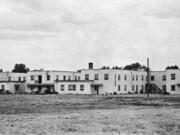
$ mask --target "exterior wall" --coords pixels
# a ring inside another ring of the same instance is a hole
[[[99,87],[100,93],[101,94],[111,93],[124,94],[131,93],[135,93],[136,91],[132,89],[133,84],[136,87],[138,87],[137,92],[139,94],[143,84],[143,91],[145,91],[146,77],[146,72],[144,71],[134,71],[122,70],[110,69],[112,70],[106,69],[96,69],[94,70],[81,70],[81,74],[80,75],[82,80],[85,80],[85,74],[88,74],[89,76],[89,80],[94,80],[94,83],[99,83],[104,85],[101,87]],[[136,77],[135,80],[132,80],[133,75],[138,76],[138,80],[136,82]],[[104,77],[105,74],[108,74],[108,80],[105,80]],[[97,80],[95,80],[95,74],[98,74],[99,79]],[[143,80],[141,80],[141,76],[144,76]],[[119,77],[120,75],[120,79],[119,81]],[[125,81],[125,77],[126,75],[126,79]],[[120,86],[120,90],[119,88]]]
[[[24,73],[19,73],[5,72],[1,72],[0,75],[0,81],[26,81],[26,75],[28,74]]]
[[[75,82],[56,82],[55,84],[55,88],[56,92],[58,92],[60,94],[92,94],[91,83],[91,82],[73,81]],[[74,92],[73,90],[69,91],[68,86],[70,85],[74,85],[76,86],[76,90]],[[84,85],[84,91],[81,91],[80,89],[80,85]],[[62,92],[61,88],[61,85],[64,85],[64,89]]]
[[[166,85],[166,89],[167,91],[167,84],[166,83],[168,82],[166,81],[167,79],[166,71],[152,71],[151,74],[151,76],[154,76],[154,82],[152,79],[151,82],[152,83],[156,84],[159,88],[163,90],[163,85]],[[163,76],[166,76],[166,80],[163,80]]]
[[[147,72],[143,71],[131,71],[131,81],[132,79],[131,83],[132,81],[131,86],[131,90],[132,88],[131,92],[134,93],[145,93],[145,86],[147,82],[146,80],[147,76]],[[134,86],[134,90],[133,88]]]
[[[26,93],[26,84],[24,83],[19,83],[19,87],[18,94],[25,93]]]
[[[19,92],[21,93],[25,92],[38,91],[38,86],[40,86],[43,88],[40,90],[45,91],[49,85],[51,90],[55,88],[55,90],[61,94],[95,94],[95,87],[93,86],[97,86],[99,90],[99,94],[114,93],[121,94],[136,93],[140,93],[145,92],[145,88],[147,75],[146,71],[133,71],[113,69],[85,69],[77,72],[65,71],[32,71],[27,73],[18,73],[4,72],[0,73],[0,88],[1,90],[1,85],[5,85],[5,90],[9,90],[10,92],[15,93],[15,85],[19,85]],[[164,71],[151,71],[151,76],[155,76],[155,80],[150,82],[155,84],[161,89],[163,89],[163,85],[166,85],[166,91],[172,94],[180,94],[180,70],[168,70]],[[77,90],[75,91],[69,91],[68,89],[68,85],[77,85]],[[63,82],[64,84],[67,89],[64,91],[60,91],[60,86]],[[85,90],[83,91],[78,91],[81,84],[85,85]],[[42,77],[42,84],[38,84],[38,76],[41,75]],[[171,80],[171,74],[175,74],[175,80]],[[85,75],[88,74],[90,79],[85,81]],[[175,91],[171,91],[171,87],[173,84],[175,87]],[[108,74],[108,80],[104,79],[105,74]],[[26,86],[29,84],[35,85],[31,88]],[[94,79],[96,74],[98,75],[98,80]],[[47,80],[47,75],[50,75],[50,80]],[[34,80],[31,80],[31,76],[34,76]],[[163,76],[166,76],[166,80],[163,80]],[[56,81],[57,79],[62,81],[57,83]],[[64,75],[65,77],[65,81],[63,81],[64,79]],[[126,75],[126,79],[125,81],[125,77]],[[25,85],[25,81],[26,79],[26,83]]]
[[[2,85],[4,85],[4,90],[8,91],[12,93],[17,93],[18,94],[25,93],[26,88],[25,83],[13,82],[0,82],[0,88],[2,91]],[[15,87],[17,85],[19,87],[17,91]]]
[[[171,94],[180,94],[180,85],[177,84],[180,84],[180,70],[175,70],[171,69],[173,70],[159,71],[153,71],[151,72],[151,76],[154,76],[155,78],[155,80],[153,81],[151,81],[151,83],[155,83],[160,89],[163,89],[163,85],[167,86],[166,87],[166,91],[170,93]],[[171,79],[171,74],[175,74],[176,79],[174,80]],[[172,91],[171,89],[171,85],[175,85],[175,91]],[[163,80],[163,76],[166,76],[166,80]]]
[[[63,80],[63,77],[66,76],[66,80],[68,80],[69,77],[71,81],[72,80],[74,79],[74,72],[66,71],[30,71],[32,72],[28,72],[27,75],[27,83],[37,83],[38,79],[38,76],[41,75],[42,77],[42,83],[44,83],[49,84],[47,83],[53,84],[55,80]],[[50,75],[50,80],[47,80],[47,75]],[[32,82],[31,77],[32,76],[34,76],[34,80]]]
[[[167,87],[167,92],[170,92],[172,94],[180,94],[180,86],[177,84],[180,84],[180,70],[166,70],[167,82],[166,81]],[[171,74],[175,74],[176,78],[177,79],[173,80],[171,78]],[[175,85],[175,91],[172,91],[171,89],[171,85]]]
[[[2,85],[3,85],[5,86],[4,90],[7,90],[11,92],[12,93],[22,93],[26,92],[26,84],[25,86],[26,76],[28,74],[24,73],[19,73],[5,72],[1,72],[0,75],[0,90]],[[18,90],[16,90],[15,86],[17,85],[18,86]]]
[[[74,72],[66,71],[32,71],[27,73],[27,86],[26,88],[28,93],[33,92],[34,92],[38,91],[38,87],[41,86],[41,92],[46,91],[50,86],[50,91],[53,92],[54,90],[54,82],[57,80],[63,80],[65,75],[66,80],[71,80],[75,78],[73,78],[74,76]],[[38,81],[38,77],[40,76],[42,77],[42,81],[40,84]],[[49,74],[50,78],[48,81],[47,77]],[[35,77],[33,78],[35,79],[31,80],[31,76]]]

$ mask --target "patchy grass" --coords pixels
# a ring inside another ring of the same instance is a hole
[[[0,95],[0,135],[3,134],[19,135],[28,134],[44,134],[42,135],[51,134],[65,134],[69,135],[73,134],[77,135],[88,135],[92,134],[103,135],[128,135],[126,134],[135,135],[180,135],[180,95],[174,96],[151,95],[147,100],[146,95],[127,95],[105,96],[79,95]]]

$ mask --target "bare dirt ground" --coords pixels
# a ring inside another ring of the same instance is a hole
[[[146,95],[124,95],[108,96],[68,95],[0,95],[0,135],[44,135],[180,135],[180,95],[174,96],[151,95],[149,99],[146,98]]]

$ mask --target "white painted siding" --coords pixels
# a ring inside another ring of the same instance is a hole
[[[56,92],[58,92],[60,94],[92,94],[91,83],[93,82],[86,82],[78,81],[76,82],[56,82],[55,84],[55,88]],[[74,90],[69,90],[69,86],[72,85],[70,86],[75,85],[76,87],[76,89]],[[84,86],[84,90],[83,91],[80,89],[80,85],[83,85]],[[61,89],[61,87],[63,84],[64,90]]]

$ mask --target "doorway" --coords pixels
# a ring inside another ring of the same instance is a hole
[[[98,96],[99,94],[99,86],[94,86],[94,91],[95,91]]]
[[[19,85],[15,85],[15,93],[19,93]]]
[[[38,83],[42,83],[42,76],[40,74],[38,77]]]

